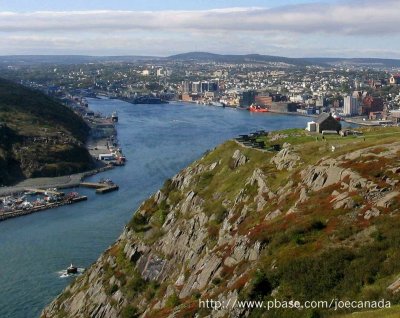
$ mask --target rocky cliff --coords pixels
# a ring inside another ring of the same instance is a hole
[[[322,317],[332,314],[332,309],[277,309],[273,310],[240,308],[232,305],[238,300],[294,299],[298,301],[340,299],[375,300],[384,298],[395,304],[399,302],[400,276],[400,200],[400,153],[399,128],[364,129],[364,138],[331,136],[324,140],[319,140],[298,129],[270,134],[262,139],[268,144],[280,143],[283,149],[278,152],[262,151],[248,148],[234,141],[227,142],[213,150],[166,182],[162,188],[140,206],[116,243],[104,252],[97,261],[42,312],[42,317],[257,317]],[[200,304],[206,299],[223,301],[226,307],[215,311]],[[354,309],[334,312],[340,314],[358,310]],[[383,312],[377,311],[375,317],[385,317]]]

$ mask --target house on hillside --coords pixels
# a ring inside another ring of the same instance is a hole
[[[392,75],[389,80],[389,83],[392,85],[400,85],[400,74],[395,74],[397,75]]]
[[[339,132],[341,129],[341,125],[339,121],[334,118],[333,118],[331,113],[323,113],[319,115],[319,117],[315,120],[316,126],[316,132],[321,133],[324,131],[334,131]]]

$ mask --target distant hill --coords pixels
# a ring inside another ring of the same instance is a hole
[[[29,89],[23,86],[0,78],[0,185],[10,184],[28,177],[59,176],[89,169],[93,165],[91,157],[84,145],[89,133],[90,128],[82,119],[71,110],[40,92]]]
[[[391,67],[400,67],[400,60],[396,59],[392,59],[370,58],[304,58],[303,60],[313,64],[321,63],[326,64],[336,64],[361,65],[380,66]]]
[[[318,65],[323,66],[328,66],[333,64],[365,65],[391,67],[400,67],[400,60],[396,59],[364,58],[329,58],[321,57],[299,58],[293,58],[278,56],[255,54],[238,55],[230,54],[218,54],[206,52],[189,52],[166,57],[146,56],[99,56],[77,55],[16,55],[0,56],[0,66],[17,65],[36,65],[47,64],[64,65],[73,64],[96,63],[113,63],[147,61],[171,61],[175,60],[188,61],[192,60],[205,61],[211,61],[233,63],[249,63],[253,62],[264,63],[285,63],[298,66]]]
[[[223,55],[204,52],[191,52],[170,56],[166,59],[177,60],[191,60],[212,61],[238,63],[245,63],[254,62],[269,63],[267,62],[284,63],[295,65],[302,66],[314,64],[313,62],[307,61],[303,59],[297,58],[291,58],[276,56],[255,54],[239,55]],[[314,63],[319,64],[319,61]]]
[[[0,64],[7,65],[25,65],[56,64],[60,65],[79,64],[89,63],[122,62],[135,62],[141,60],[158,59],[157,57],[145,56],[98,56],[76,55],[9,55],[7,56],[0,56]]]
[[[298,66],[313,65],[323,65],[327,66],[331,64],[365,65],[391,67],[400,67],[400,60],[396,59],[365,58],[326,58],[322,57],[308,58],[291,58],[276,56],[255,54],[239,55],[225,55],[202,52],[191,52],[169,56],[168,59],[175,60],[194,60],[207,61],[230,62],[234,63],[247,62],[260,62],[264,63],[273,62],[280,62]]]

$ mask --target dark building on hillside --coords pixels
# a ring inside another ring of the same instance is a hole
[[[252,105],[255,101],[255,97],[257,96],[257,92],[255,91],[245,91],[244,93],[243,91],[242,97],[240,103],[241,106],[244,107],[248,107]]]
[[[266,107],[271,105],[272,103],[272,97],[268,95],[259,95],[255,97],[255,103],[257,106],[261,106]]]
[[[286,95],[278,94],[271,94],[270,96],[272,97],[272,101],[275,102],[284,102],[288,101],[288,99]]]
[[[218,84],[219,83],[215,82],[202,81],[201,84],[201,91],[204,92],[214,92],[218,91]]]
[[[333,118],[331,113],[323,113],[315,120],[316,126],[316,130],[318,133],[322,133],[322,131],[334,131],[339,132],[341,129],[341,125],[339,121],[334,118]]]
[[[370,112],[379,112],[383,111],[384,105],[382,98],[370,96],[370,95],[363,99],[362,112],[363,115],[369,115]]]
[[[291,102],[272,102],[270,109],[273,112],[284,112],[282,113],[289,112],[297,112],[297,110],[300,106],[300,104],[299,103]]]

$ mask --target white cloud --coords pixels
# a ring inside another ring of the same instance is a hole
[[[192,11],[81,11],[59,12],[0,12],[0,54],[85,54],[104,55],[113,54],[166,55],[197,50],[219,53],[256,53],[293,56],[320,56],[324,55],[363,56],[400,57],[400,29],[396,28],[397,18],[400,8],[400,1],[394,0],[373,1],[369,0],[361,1],[355,0],[333,4],[317,3],[281,7],[269,9],[256,7],[244,8],[232,8]]]
[[[82,32],[82,30],[167,30],[182,31],[193,30],[206,32],[222,30],[237,31],[280,31],[296,33],[317,33],[359,35],[378,35],[383,32],[394,34],[400,33],[400,29],[395,26],[400,10],[400,1],[386,0],[382,1],[353,1],[349,3],[323,4],[311,4],[281,7],[270,9],[254,7],[250,8],[231,8],[214,10],[186,11],[81,11],[59,12],[32,12],[26,13],[0,12],[0,32],[22,32],[26,31],[37,32],[59,31]]]

